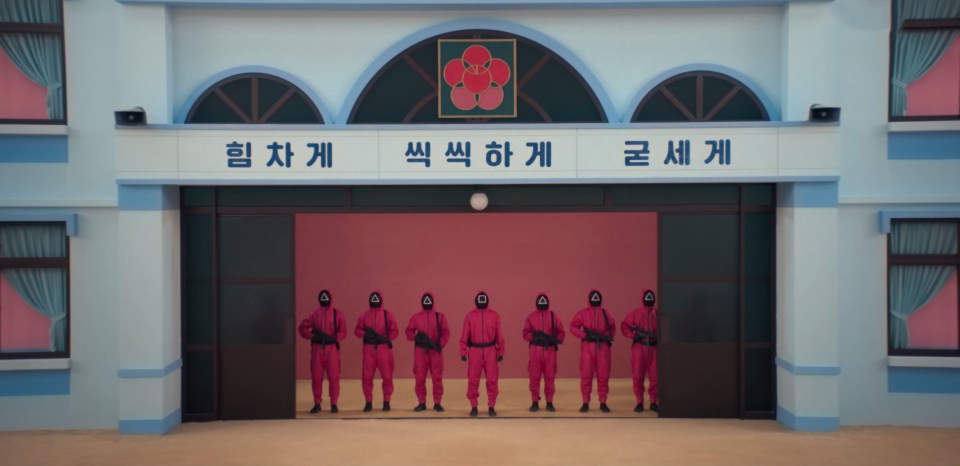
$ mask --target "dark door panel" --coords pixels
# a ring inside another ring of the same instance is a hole
[[[222,345],[220,352],[221,387],[220,400],[221,418],[225,420],[256,419],[282,419],[295,417],[295,370],[292,346],[274,345]]]
[[[736,344],[712,344],[674,343],[661,345],[658,353],[660,414],[665,417],[696,418],[738,418],[738,348]]]

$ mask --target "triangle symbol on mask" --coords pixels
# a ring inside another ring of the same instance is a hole
[[[381,303],[380,296],[376,294],[374,294],[371,299],[370,302],[374,304],[378,304]]]
[[[652,294],[653,293],[649,292],[643,297],[644,301],[651,301],[654,299]]]
[[[539,300],[538,300],[537,304],[542,305],[548,305],[547,300],[545,296],[540,296]]]
[[[477,299],[477,303],[482,304],[486,304],[487,302],[487,296],[485,295],[480,295]]]
[[[329,302],[330,300],[330,298],[328,294],[324,292],[325,293],[321,293],[320,300],[322,302]]]
[[[430,297],[431,296],[425,296],[423,299],[422,304],[425,305],[432,305],[433,303]]]
[[[590,298],[591,302],[598,302],[600,301],[600,297],[598,293],[595,292],[591,294]]]

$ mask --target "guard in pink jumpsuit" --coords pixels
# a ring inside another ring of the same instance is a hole
[[[383,403],[383,411],[390,411],[390,400],[394,389],[392,377],[394,369],[394,360],[392,350],[392,341],[397,337],[399,332],[395,318],[389,311],[382,307],[383,299],[381,294],[375,291],[370,296],[370,309],[361,315],[355,328],[355,335],[363,340],[363,363],[361,377],[362,390],[366,401],[363,411],[368,412],[372,410],[373,390],[373,379],[375,371],[379,370],[382,379]]]
[[[553,397],[555,393],[555,380],[557,372],[557,357],[558,345],[563,343],[565,335],[563,325],[559,317],[549,307],[549,298],[541,292],[537,297],[535,302],[537,309],[526,317],[522,333],[523,339],[529,343],[529,360],[528,364],[529,386],[532,402],[529,411],[534,412],[539,411],[540,387],[541,376],[544,381],[544,391],[547,411],[554,412]]]
[[[310,413],[315,414],[321,411],[322,393],[322,387],[324,375],[328,377],[331,408],[331,413],[338,413],[337,405],[340,391],[340,343],[346,336],[347,323],[343,313],[332,307],[332,294],[326,290],[322,290],[318,296],[320,307],[316,309],[301,322],[298,329],[300,336],[311,341],[311,358],[310,362],[313,398],[315,403]]]
[[[633,341],[631,362],[633,383],[633,389],[637,402],[634,412],[643,412],[644,378],[649,377],[648,391],[650,399],[650,409],[658,412],[657,369],[657,347],[659,330],[657,311],[655,307],[655,294],[652,290],[646,289],[642,292],[643,306],[630,312],[622,323],[621,328],[623,335]]]
[[[474,417],[478,415],[478,409],[479,385],[481,372],[485,373],[488,399],[488,414],[496,417],[495,406],[498,393],[498,362],[502,361],[504,353],[504,342],[499,315],[493,309],[488,309],[489,299],[488,295],[481,291],[475,298],[476,308],[466,315],[460,342],[460,349],[461,359],[468,362],[468,385],[466,395],[472,405],[470,416]]]
[[[443,392],[443,359],[442,350],[449,341],[450,333],[447,321],[444,315],[434,309],[435,303],[433,295],[428,292],[423,295],[421,299],[422,312],[417,313],[412,316],[405,330],[407,339],[415,342],[414,357],[415,393],[420,403],[413,410],[417,412],[426,410],[426,383],[427,371],[431,374],[433,389],[434,410],[438,412],[445,411],[441,404]]]
[[[581,339],[580,352],[580,383],[583,402],[579,412],[588,412],[594,373],[597,378],[597,388],[601,412],[611,412],[606,403],[609,387],[609,381],[611,365],[611,347],[616,328],[614,319],[606,310],[601,307],[602,297],[599,291],[593,289],[588,296],[589,306],[581,310],[575,315],[570,324],[570,330],[573,335]]]

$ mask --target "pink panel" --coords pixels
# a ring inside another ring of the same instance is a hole
[[[0,119],[49,119],[46,107],[46,101],[47,93],[46,88],[37,84],[24,75],[0,48]]]
[[[533,310],[536,293],[546,291],[566,327],[576,311],[587,306],[587,293],[594,286],[604,294],[604,306],[619,323],[628,311],[640,305],[641,288],[655,288],[657,281],[657,217],[655,213],[527,213],[523,214],[312,214],[296,216],[296,303],[298,322],[317,306],[317,294],[322,287],[332,290],[335,307],[345,312],[350,332],[342,349],[343,377],[353,379],[360,378],[361,341],[352,334],[358,316],[367,309],[368,294],[376,288],[384,293],[385,307],[395,314],[402,333],[412,314],[419,311],[419,299],[424,291],[433,291],[438,309],[446,315],[451,327],[451,342],[445,350],[445,377],[466,378],[466,367],[459,359],[458,342],[465,314],[473,308],[473,296],[482,288],[491,296],[491,307],[501,315],[506,341],[506,355],[501,367],[501,377],[525,378],[528,346],[521,338],[522,320]],[[577,377],[579,341],[568,334],[568,341],[560,350],[560,377]],[[404,338],[395,347],[396,377],[412,377],[413,344]],[[614,377],[629,377],[630,346],[618,333],[613,359]],[[297,377],[309,379],[309,341],[297,339]]]
[[[32,350],[47,351],[50,345],[49,331],[51,323],[50,319],[33,310],[16,292],[7,280],[0,273],[0,351],[31,349]]]
[[[958,303],[958,286],[957,273],[954,274],[938,295],[907,319],[910,338],[910,348],[958,348],[959,343],[958,338]]]
[[[916,81],[907,86],[907,116],[956,115],[960,114],[960,38],[958,38],[935,65]]]

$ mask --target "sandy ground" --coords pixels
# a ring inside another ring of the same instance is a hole
[[[519,380],[504,381],[505,394],[497,403],[500,417],[463,418],[468,408],[461,386],[451,383],[444,402],[450,418],[433,418],[432,411],[413,413],[414,400],[411,381],[398,381],[394,410],[385,419],[381,410],[362,414],[362,396],[355,393],[360,385],[345,385],[341,416],[333,419],[326,404],[320,416],[305,414],[309,406],[308,387],[299,386],[298,415],[311,420],[245,421],[182,424],[164,436],[121,436],[114,430],[0,432],[0,465],[458,465],[678,465],[960,465],[960,429],[885,427],[844,428],[836,433],[793,432],[772,421],[657,419],[652,413],[632,414],[633,399],[623,380],[611,389],[611,415],[603,416],[595,408],[585,417],[575,411],[580,396],[568,382],[558,389],[557,404],[560,410],[549,417],[542,412],[535,418],[526,413],[530,397]],[[374,401],[378,409],[381,398],[378,385]]]

